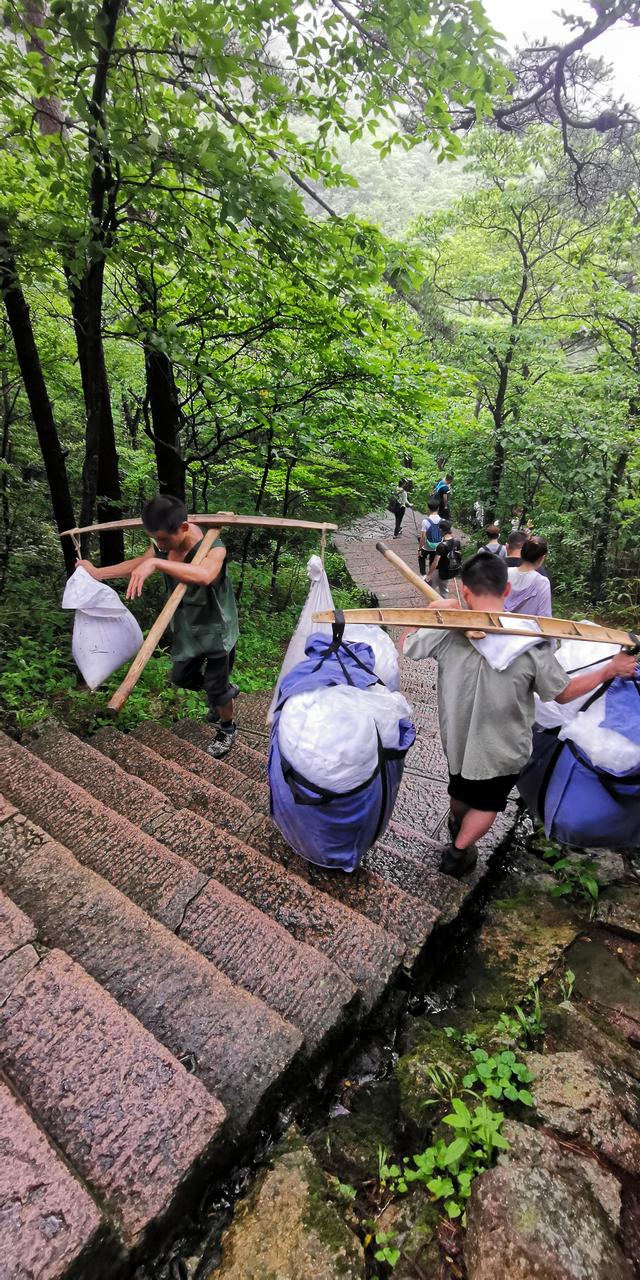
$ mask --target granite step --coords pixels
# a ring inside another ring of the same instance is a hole
[[[366,921],[335,898],[316,891],[293,871],[277,870],[270,858],[187,810],[169,810],[161,819],[158,815],[161,805],[153,801],[153,827],[157,839],[284,926],[299,941],[314,947],[336,963],[361,991],[367,1009],[375,1003],[403,958],[404,946],[393,940],[378,923]],[[145,808],[139,804],[139,783],[89,745],[60,727],[42,731],[36,743],[40,759],[55,766],[67,777],[84,779],[97,800],[118,805],[120,813],[139,823]],[[432,924],[432,914],[414,905],[420,919],[413,951],[422,944]],[[161,745],[174,736],[164,733]],[[183,749],[182,739],[173,739]],[[114,786],[113,776],[117,771],[118,779]],[[156,773],[160,782],[160,765]]]
[[[262,815],[257,815],[241,829],[242,838],[281,865],[292,869],[309,884],[376,922],[405,944],[405,963],[413,963],[426,944],[433,928],[444,916],[447,920],[466,894],[451,878],[434,871],[432,875],[423,867],[396,854],[389,839],[374,860],[369,854],[358,872],[348,876],[308,864],[288,846],[273,823]],[[200,721],[183,721],[171,730],[196,747],[204,749],[213,738],[215,729]],[[258,760],[266,774],[267,754],[241,745],[241,751],[249,754],[252,768]],[[206,816],[206,796],[202,796],[199,805],[189,805]],[[236,761],[236,748],[234,744],[232,760]]]
[[[0,1081],[0,1252],[3,1280],[25,1280],[28,1276],[42,1280],[81,1280],[82,1276],[98,1276],[98,1254],[104,1252],[106,1225],[95,1202],[59,1156],[45,1135],[7,1084]]]
[[[311,946],[338,965],[358,990],[367,1011],[375,1005],[403,962],[406,947],[380,926],[345,906],[336,899],[316,890],[297,875],[276,864],[268,857],[227,833],[218,831],[205,819],[189,810],[178,810],[156,833],[172,850],[183,854],[285,928],[296,940]]]
[[[25,915],[12,900],[0,892],[0,1005],[6,999],[13,989],[22,979],[39,961],[39,955],[35,946],[37,931],[34,922]]]
[[[266,780],[258,781],[249,778],[226,759],[218,760],[207,754],[206,750],[187,744],[168,729],[152,722],[144,722],[133,729],[133,736],[158,753],[191,771],[240,800],[255,811],[269,813],[269,791]]]
[[[373,871],[365,868],[352,877],[312,867],[291,850],[270,820],[261,814],[253,814],[245,807],[242,821],[235,830],[241,840],[290,870],[309,885],[378,924],[404,944],[406,963],[411,963],[423,948],[438,917],[436,884],[426,896],[420,886],[421,902],[411,898],[393,883],[388,883]],[[128,735],[120,734],[116,729],[102,729],[91,739],[91,745],[106,751],[111,760],[124,764],[137,774],[141,770],[178,803],[183,797],[184,805],[205,818],[217,811],[219,789],[199,776],[156,753]],[[59,731],[37,749],[44,758],[57,760],[59,767],[70,776],[94,776],[93,789],[96,794],[97,773],[88,759],[81,774],[77,771],[78,750],[71,735],[67,735],[66,750],[59,748],[65,732]],[[188,841],[183,834],[178,843],[173,839],[165,839],[171,848],[187,857],[192,856]],[[207,862],[216,878],[223,879],[223,873],[217,865]],[[128,813],[135,814],[136,798],[134,789],[128,807]],[[117,789],[119,801],[124,804],[124,788],[120,784]],[[214,731],[205,729],[203,741],[210,741]],[[161,828],[156,824],[153,832],[162,839]],[[198,866],[204,865],[194,857]]]
[[[261,750],[246,743],[239,734],[228,758],[229,763],[248,778],[261,783],[266,783],[268,750]],[[216,727],[206,722],[194,719],[183,719],[172,726],[171,732],[185,741],[205,750],[215,737]]]
[[[128,1249],[139,1244],[149,1228],[170,1212],[194,1167],[213,1161],[224,1125],[225,1109],[185,1068],[75,962],[58,949],[48,952],[14,989],[0,1009],[0,1062],[3,1071],[40,1124],[99,1201]]]
[[[251,992],[302,1031],[308,1051],[318,1050],[326,1035],[337,1035],[352,1015],[357,996],[354,986],[335,964],[314,949],[295,942],[288,931],[243,900],[110,809],[20,745],[0,733],[0,788],[13,804],[73,853],[78,861],[91,868],[207,958],[233,982]]]
[[[102,878],[77,862],[70,852],[29,821],[10,818],[0,825],[0,883],[37,926],[41,941],[66,951],[178,1059],[186,1062],[206,1087],[220,1099],[234,1128],[245,1126],[280,1090],[302,1046],[302,1035],[257,999],[235,985],[193,949],[148,916]]]

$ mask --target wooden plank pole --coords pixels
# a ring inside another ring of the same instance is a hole
[[[338,526],[332,523],[303,521],[291,518],[258,516],[241,516],[228,512],[191,514],[187,517],[190,522],[206,527],[248,527],[282,529],[302,529],[324,531],[335,531]],[[117,530],[139,529],[143,527],[141,518],[130,518],[62,531],[61,536],[76,537],[81,534]]]
[[[470,627],[483,633],[518,636],[530,639],[534,633],[517,625],[519,620],[537,623],[540,630],[540,639],[573,639],[589,642],[616,644],[634,651],[640,649],[640,636],[631,631],[594,624],[575,623],[571,620],[526,615],[504,614],[481,610],[447,609],[446,605],[441,609],[404,608],[362,609],[349,609],[342,611],[345,623],[456,630],[468,632]],[[313,614],[313,621],[319,623],[333,623],[336,619],[335,611],[325,610]],[[506,625],[502,625],[500,618],[507,619]]]
[[[120,711],[141,675],[151,655],[157,646],[182,600],[187,589],[188,583],[178,583],[148,633],[141,647],[129,668],[125,677],[107,705],[108,711],[115,715]],[[195,565],[201,563],[211,549],[218,535],[218,527],[207,530],[190,564]]]

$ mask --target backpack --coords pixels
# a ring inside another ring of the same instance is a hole
[[[446,544],[446,554],[444,558],[443,568],[448,578],[455,577],[460,571],[462,564],[462,557],[459,543],[455,540]]]
[[[387,505],[387,510],[393,514],[396,515],[401,508],[401,505],[398,499],[395,495],[392,495]]]
[[[436,484],[433,491],[433,496],[437,498],[444,489],[448,489],[448,485],[445,479],[440,479]]]
[[[435,550],[442,540],[442,534],[439,523],[433,523],[429,519],[425,533],[425,538],[426,544],[429,550]]]

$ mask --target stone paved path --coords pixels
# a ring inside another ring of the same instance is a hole
[[[358,873],[350,877],[309,867],[291,852],[269,821],[266,770],[268,693],[240,699],[241,741],[226,763],[205,754],[213,728],[190,720],[167,729],[149,722],[129,735],[107,728],[87,742],[52,724],[16,743],[0,734],[0,1069],[0,1132],[10,1131],[0,1174],[0,1255],[9,1261],[5,1275],[53,1280],[74,1275],[115,1276],[132,1253],[172,1224],[192,1186],[231,1167],[239,1146],[309,1079],[309,1063],[347,1043],[392,985],[399,971],[424,959],[442,927],[453,923],[485,872],[494,847],[485,841],[475,876],[461,885],[437,871],[438,848],[447,809],[444,760],[439,738],[433,665],[403,663],[402,682],[418,726],[393,821]],[[391,519],[370,519],[335,539],[356,582],[374,592],[381,604],[416,605],[420,600],[375,551],[376,538],[389,536]],[[394,549],[416,567],[417,538],[410,512]],[[514,815],[509,813],[498,835],[506,834]]]

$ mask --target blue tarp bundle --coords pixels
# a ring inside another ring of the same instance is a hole
[[[415,740],[415,728],[409,720],[401,720],[399,748],[395,750],[384,749],[379,742],[377,767],[370,778],[347,793],[333,793],[310,783],[298,774],[281,755],[278,736],[279,715],[288,699],[297,694],[337,685],[350,685],[362,690],[381,683],[373,672],[374,656],[370,646],[360,643],[346,644],[319,634],[311,636],[305,648],[306,659],[289,672],[282,682],[272,724],[268,767],[272,817],[287,842],[300,856],[317,865],[354,872],[366,852],[384,832],[391,817],[403,771],[405,755]]]
[[[640,846],[640,771],[636,769],[623,773],[614,773],[594,766],[584,751],[571,741],[558,741],[557,730],[534,730],[533,754],[518,779],[518,788],[528,807],[543,821],[546,834],[560,843],[580,846],[636,848]],[[640,742],[640,681],[615,679],[605,694],[602,726],[622,733],[633,741]]]

